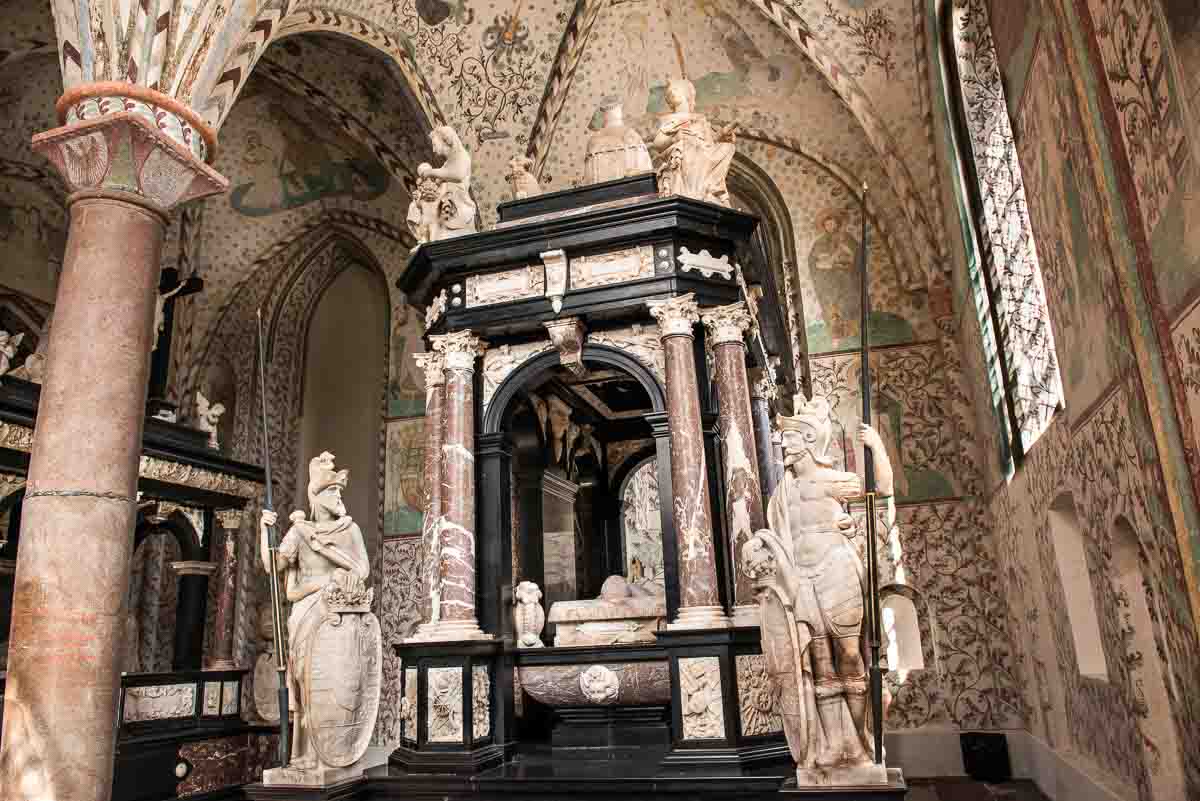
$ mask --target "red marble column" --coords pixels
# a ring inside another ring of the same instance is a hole
[[[243,513],[240,509],[217,511],[218,532],[213,543],[213,561],[218,564],[212,647],[208,668],[214,670],[231,670],[237,667],[233,659],[237,585],[237,544]]]
[[[751,318],[745,303],[740,302],[707,310],[702,315],[715,362],[715,383],[720,406],[719,426],[724,460],[725,498],[730,565],[734,571],[734,618],[737,625],[758,626],[760,619],[753,582],[741,569],[741,546],[766,525],[758,464],[746,361],[745,332],[751,327]]]
[[[441,448],[441,518],[438,535],[438,566],[437,585],[432,594],[432,622],[421,638],[444,641],[488,638],[479,628],[475,605],[476,559],[475,540],[474,373],[476,361],[483,349],[483,342],[468,330],[431,338],[435,350],[445,357],[445,391],[443,441]]]
[[[425,424],[424,432],[425,440],[423,472],[423,487],[422,563],[419,582],[421,622],[413,636],[414,639],[423,639],[432,623],[436,622],[433,618],[433,592],[439,588],[440,556],[439,530],[442,511],[442,478],[441,474],[443,435],[445,420],[445,357],[440,351],[414,354],[413,358],[425,374],[426,388]]]
[[[225,190],[227,182],[142,116],[122,111],[34,136],[33,147],[52,162],[69,188],[70,228],[58,291],[21,523],[21,544],[16,571],[0,765],[0,787],[5,801],[107,801],[111,795],[120,665],[135,514],[139,461],[162,248],[168,211],[179,202]]]
[[[670,433],[671,472],[674,501],[673,515],[677,541],[677,556],[680,591],[680,607],[677,619],[669,625],[673,628],[708,628],[729,627],[730,621],[721,605],[717,578],[704,443],[702,432],[698,382],[693,351],[694,341],[693,328],[700,318],[693,294],[689,294],[649,303],[651,313],[658,322],[665,355],[667,404]]]

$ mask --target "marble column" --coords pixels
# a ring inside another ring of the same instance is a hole
[[[6,801],[107,801],[111,794],[120,667],[136,509],[136,492],[162,247],[170,210],[182,202],[225,190],[227,182],[161,127],[177,132],[184,116],[188,137],[212,139],[193,112],[160,95],[161,121],[124,111],[77,122],[33,137],[33,148],[52,162],[67,187],[70,222],[28,475],[15,584],[8,668],[0,762],[0,783]],[[87,86],[75,88],[63,101],[79,101]]]
[[[673,497],[673,517],[677,540],[677,559],[680,594],[679,614],[669,627],[683,629],[728,627],[731,623],[721,604],[717,575],[704,443],[701,425],[700,399],[694,352],[694,326],[699,320],[699,310],[691,293],[649,303],[651,315],[657,320],[665,356],[667,401]]]
[[[744,301],[705,310],[701,315],[713,354],[716,390],[720,408],[719,427],[723,455],[728,563],[734,575],[734,625],[758,626],[760,618],[752,579],[741,570],[741,546],[766,525],[747,372],[744,337],[751,325],[751,317]]]
[[[483,342],[469,330],[431,337],[434,350],[444,355],[445,389],[443,438],[441,448],[441,519],[437,538],[438,566],[436,586],[431,593],[432,623],[421,635],[421,640],[452,641],[490,638],[479,627],[475,604],[476,599],[474,373],[476,361],[484,349]]]
[[[763,498],[765,505],[773,495],[779,479],[779,470],[775,460],[772,442],[773,433],[770,416],[771,405],[777,393],[777,389],[771,381],[770,376],[764,368],[754,368],[748,372],[752,416],[755,435],[756,453]]]
[[[420,640],[431,625],[437,622],[434,618],[433,592],[437,589],[440,566],[439,530],[442,511],[442,479],[441,475],[445,396],[445,359],[443,353],[432,351],[413,355],[414,360],[425,375],[426,397],[424,433],[422,552],[419,581],[421,621],[413,637]]]
[[[218,532],[213,545],[213,554],[218,566],[216,602],[213,637],[208,669],[217,670],[231,670],[237,668],[233,658],[237,585],[237,547],[243,512],[239,509],[217,511]]]

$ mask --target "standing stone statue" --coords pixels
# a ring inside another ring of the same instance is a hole
[[[221,402],[211,403],[202,392],[197,392],[196,398],[197,416],[197,429],[208,434],[208,446],[213,449],[219,449],[218,431],[219,419],[227,410]]]
[[[768,529],[761,530],[743,546],[743,559],[760,590],[762,643],[769,671],[781,692],[779,706],[790,751],[797,765],[798,786],[874,784],[887,783],[887,768],[873,761],[872,718],[869,707],[863,624],[866,591],[863,565],[848,539],[856,533],[854,523],[842,504],[863,494],[863,483],[857,474],[833,470],[828,452],[833,437],[828,405],[820,399],[809,402],[798,396],[795,416],[778,418],[783,440],[785,473],[768,505]],[[879,496],[886,496],[886,508],[892,509],[892,471],[882,442],[873,428],[861,424],[857,438],[873,452]]]
[[[536,177],[533,175],[534,161],[529,156],[518,155],[510,159],[508,163],[509,170],[507,179],[512,190],[514,200],[520,200],[541,194],[541,189]]]
[[[341,497],[348,480],[348,470],[335,471],[333,454],[325,452],[310,461],[308,495],[312,518],[297,510],[290,517],[293,524],[281,540],[276,553],[276,563],[291,607],[287,622],[289,707],[294,725],[290,765],[264,771],[264,785],[325,786],[363,773],[362,759],[375,727],[380,697],[382,656],[380,626],[370,609],[374,591],[366,586],[370,571],[363,536],[357,524],[347,514]],[[276,513],[264,510],[261,517],[261,556],[265,569],[270,570],[268,528],[276,523]]]
[[[471,157],[451,126],[442,125],[432,130],[430,140],[434,153],[445,160],[440,168],[427,163],[420,164],[417,170],[418,180],[408,187],[412,198],[407,215],[407,223],[418,243],[431,242],[476,232],[476,206],[470,195],[472,164]]]
[[[717,131],[708,121],[706,116],[695,111],[696,93],[694,85],[686,79],[670,80],[666,92],[666,101],[671,111],[663,117],[653,145],[659,165],[657,170],[659,192],[661,196],[679,195],[729,207],[729,195],[725,180],[735,151],[735,123]]]
[[[584,165],[583,184],[589,184],[620,179],[628,176],[653,171],[653,166],[646,145],[637,131],[626,126],[623,121],[623,106],[620,98],[609,96],[602,100],[600,110],[603,116],[603,127],[591,134],[588,139]]]

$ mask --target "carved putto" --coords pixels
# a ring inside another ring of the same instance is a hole
[[[618,696],[620,687],[619,677],[614,671],[603,665],[593,665],[581,673],[579,679],[580,689],[588,700],[596,704],[614,703]]]
[[[735,151],[735,124],[716,130],[708,121],[706,116],[695,111],[696,93],[694,85],[686,79],[674,79],[668,85],[665,97],[670,110],[663,118],[653,144],[656,155],[659,193],[664,196],[680,195],[729,207],[729,195],[725,179]]]
[[[610,96],[602,100],[600,110],[603,116],[603,127],[589,135],[584,165],[583,184],[589,184],[603,182],[652,171],[653,167],[646,145],[637,131],[625,125],[623,119],[623,105],[620,98]]]
[[[417,171],[417,180],[407,185],[412,198],[407,215],[408,226],[419,244],[436,241],[475,232],[476,205],[470,196],[472,162],[470,156],[451,126],[439,126],[430,133],[430,140],[434,153],[445,160],[440,168],[427,163],[419,164]]]
[[[546,616],[541,604],[542,592],[536,583],[529,581],[523,581],[518,584],[515,594],[514,623],[518,648],[540,648],[545,646],[540,637],[545,624]]]
[[[291,605],[288,621],[287,677],[295,727],[290,765],[265,772],[264,784],[326,785],[362,771],[354,767],[364,755],[375,727],[382,679],[382,644],[378,621],[370,611],[372,591],[365,585],[371,573],[363,536],[358,526],[346,512],[341,495],[348,481],[348,470],[335,470],[333,454],[325,452],[310,461],[308,491],[311,518],[300,510],[290,515],[292,525],[275,550],[275,562]],[[261,559],[268,573],[271,563],[268,529],[277,519],[274,512],[263,510],[261,518]]]
[[[742,547],[747,573],[756,578],[762,615],[762,639],[768,670],[782,691],[780,707],[790,751],[796,763],[799,786],[886,783],[886,768],[873,762],[872,721],[868,701],[863,622],[865,599],[863,564],[849,541],[856,529],[843,504],[862,494],[862,482],[857,474],[834,470],[828,452],[833,436],[828,405],[821,399],[810,401],[797,397],[794,416],[778,418],[783,441],[785,473],[768,505],[769,529],[761,530]],[[860,425],[858,439],[872,451],[879,492],[891,510],[892,470],[879,435],[869,426]]]
[[[509,170],[507,180],[512,190],[514,200],[519,200],[538,195],[542,191],[536,178],[532,173],[535,161],[527,156],[514,156],[508,163]]]
[[[212,403],[201,392],[197,392],[196,399],[197,421],[197,429],[209,435],[208,444],[210,448],[219,449],[218,432],[219,419],[227,410],[221,402]]]

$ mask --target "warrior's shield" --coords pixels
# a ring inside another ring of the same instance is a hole
[[[768,675],[779,691],[779,707],[790,752],[797,763],[802,765],[810,747],[808,708],[803,694],[806,683],[803,673],[804,660],[808,659],[807,648],[811,640],[807,626],[796,624],[792,610],[776,587],[772,586],[760,595],[760,607],[762,616],[761,639]]]
[[[381,692],[382,641],[378,619],[369,613],[333,613],[326,616],[311,639],[305,681],[307,691],[306,728],[321,762],[334,767],[349,767],[364,756],[375,727]]]

